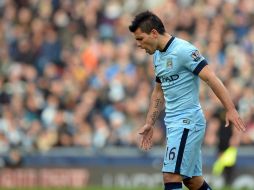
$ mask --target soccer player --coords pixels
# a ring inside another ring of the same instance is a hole
[[[154,67],[156,78],[155,86],[152,93],[148,112],[145,125],[140,129],[141,141],[140,147],[145,150],[151,149],[152,143],[153,127],[161,110],[165,107],[165,116],[166,134],[167,142],[162,171],[165,190],[182,190],[182,182],[191,190],[212,190],[205,181],[202,176],[201,146],[204,136],[206,126],[206,122],[199,101],[199,77],[207,83],[222,103],[226,110],[226,127],[231,122],[239,131],[245,131],[245,125],[239,115],[225,87],[212,70],[205,59],[194,45],[186,41],[170,35],[166,32],[163,24],[159,17],[149,11],[147,11],[137,14],[128,29],[133,33],[138,46],[154,57]]]

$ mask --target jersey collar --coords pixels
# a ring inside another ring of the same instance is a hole
[[[173,35],[167,43],[163,50],[160,52],[166,52],[166,51],[175,38]]]

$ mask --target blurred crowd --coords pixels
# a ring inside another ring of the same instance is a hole
[[[168,32],[173,35],[191,41],[197,46],[226,86],[247,126],[247,132],[241,135],[241,145],[252,145],[254,141],[254,10],[254,1],[244,0],[144,0],[140,1],[132,0],[16,0],[1,0],[0,5],[0,154],[4,154],[12,150],[20,150],[26,153],[37,151],[47,151],[54,147],[80,147],[98,149],[108,146],[136,146],[137,140],[137,131],[144,123],[152,88],[155,83],[151,56],[146,55],[144,51],[137,48],[128,28],[130,22],[135,14],[142,10],[151,10],[161,17]],[[200,98],[207,120],[208,127],[205,144],[209,146],[215,146],[217,142],[217,131],[224,121],[220,116],[221,110],[221,104],[209,88],[202,83],[201,87]],[[155,145],[163,145],[164,139],[163,112],[157,123],[154,138]]]

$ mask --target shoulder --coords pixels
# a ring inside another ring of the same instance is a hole
[[[182,49],[180,50],[185,50],[196,49],[196,47],[190,42],[182,39],[178,39],[178,46]]]
[[[157,58],[158,56],[158,50],[156,50],[153,55],[154,62]]]
[[[178,44],[175,50],[178,56],[184,57],[187,56],[189,57],[198,56],[199,52],[198,48],[194,45],[191,43],[185,40],[181,39],[179,39],[178,42]]]
[[[153,55],[153,64],[155,68],[155,65],[158,65],[159,57],[158,51],[156,50]]]
[[[189,42],[185,40],[175,37],[174,41],[173,42],[171,51],[175,54],[180,55],[184,54],[185,52],[189,52],[189,50],[193,48],[193,45]]]

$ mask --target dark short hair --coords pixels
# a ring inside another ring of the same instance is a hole
[[[135,32],[139,27],[143,33],[144,32],[148,34],[153,30],[151,29],[156,29],[160,35],[165,33],[165,29],[163,24],[160,18],[153,13],[149,11],[144,11],[146,12],[142,12],[137,15],[136,15],[134,19],[129,27],[129,29],[131,32]]]

